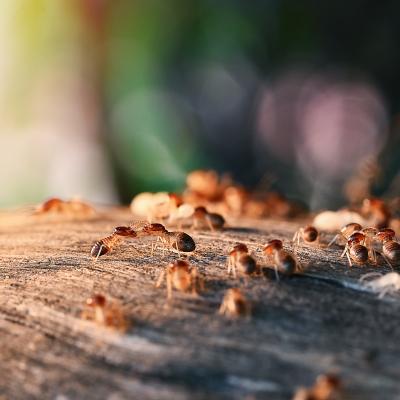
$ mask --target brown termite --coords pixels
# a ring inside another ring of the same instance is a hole
[[[368,261],[369,255],[368,249],[362,244],[365,240],[365,235],[360,232],[354,232],[348,239],[344,250],[341,256],[342,257],[346,255],[350,266],[352,266],[352,260],[358,264],[364,264]]]
[[[365,262],[364,259],[365,249],[361,248],[364,247],[366,248],[368,252],[368,257],[375,265],[377,262],[377,254],[381,254],[390,267],[392,268],[386,253],[380,253],[376,250],[374,246],[374,242],[389,239],[395,233],[390,229],[384,229],[378,232],[376,228],[372,227],[368,227],[356,232],[349,236],[348,241],[342,254],[342,258],[348,251],[348,257],[357,262],[361,263]]]
[[[59,198],[54,197],[47,200],[38,206],[34,213],[36,215],[49,213],[60,214],[72,215],[79,216],[85,216],[90,215],[95,213],[95,209],[88,204],[82,201],[77,199],[73,199],[65,201]]]
[[[319,244],[319,231],[313,226],[308,226],[299,228],[295,233],[292,240],[295,243],[297,240],[297,245],[300,245],[300,240],[303,240],[304,243],[309,244]]]
[[[156,238],[157,241],[161,241],[162,244],[178,251],[178,253],[183,252],[193,252],[196,246],[193,238],[184,232],[168,232],[163,225],[158,223],[145,223],[139,230],[132,229],[140,224],[134,224],[130,226],[124,226],[116,227],[111,235],[96,242],[92,248],[91,253],[92,257],[96,257],[96,261],[100,255],[101,256],[110,252],[114,248],[124,239],[131,239]],[[151,249],[153,255],[155,245],[152,241]]]
[[[199,291],[204,290],[204,281],[198,272],[197,268],[190,265],[188,261],[184,260],[177,260],[169,264],[161,273],[156,283],[156,288],[160,287],[164,279],[166,279],[167,287],[167,298],[171,299],[174,288],[185,293],[191,291],[192,295],[198,295]]]
[[[120,304],[115,301],[108,301],[103,294],[95,294],[86,300],[86,307],[81,316],[84,319],[91,320],[95,322],[100,325],[111,328],[123,332],[127,329],[127,323]]]
[[[137,238],[137,234],[131,227],[121,226],[115,228],[112,234],[96,242],[93,246],[91,250],[91,255],[96,261],[99,257],[108,253],[120,243],[123,237],[133,238]]]
[[[250,305],[245,296],[244,296],[239,288],[232,288],[227,290],[225,294],[218,312],[222,315],[226,316],[230,318],[234,318],[242,316],[248,317],[251,313],[251,309]]]
[[[363,244],[368,250],[369,257],[371,261],[375,264],[377,263],[377,254],[380,254],[388,264],[390,268],[394,268],[389,261],[390,259],[385,252],[378,252],[374,246],[377,241],[382,243],[382,236],[388,238],[394,238],[394,230],[386,228],[379,231],[373,227],[363,228],[361,232],[365,235],[364,241],[360,244]]]
[[[168,234],[168,232],[164,226],[165,225],[163,225],[159,223],[146,223],[141,227],[142,228],[137,230],[137,236],[140,238],[150,238],[155,237],[157,242],[158,241],[162,241],[160,242],[164,244],[166,243],[166,238]],[[152,242],[151,247],[151,248],[152,255],[155,247],[154,242]]]
[[[317,377],[315,384],[310,388],[306,388],[302,387],[297,389],[292,400],[333,400],[333,396],[337,394],[340,389],[341,383],[340,379],[336,375],[328,374],[324,374]]]
[[[249,254],[247,246],[244,244],[240,243],[235,245],[229,253],[227,262],[228,266],[228,276],[231,272],[236,279],[237,272],[242,275],[249,276],[259,272],[259,268],[258,267],[255,259]]]
[[[193,252],[196,247],[195,243],[192,237],[185,232],[177,231],[169,231],[161,224],[155,223],[150,224],[145,224],[142,229],[138,230],[138,237],[155,237],[168,247],[172,248],[180,252]]]
[[[287,251],[283,250],[283,245],[281,240],[274,239],[269,241],[266,245],[263,250],[265,256],[273,259],[275,272],[277,280],[279,280],[278,272],[288,276],[292,275],[297,272],[303,270],[299,262],[298,262],[293,254]]]
[[[347,241],[350,236],[351,235],[355,232],[361,231],[362,230],[362,226],[360,224],[356,223],[349,223],[342,227],[339,233],[334,236],[334,237],[328,245],[328,248],[340,238],[344,239]]]
[[[375,239],[382,244],[382,255],[392,268],[392,263],[397,264],[400,260],[400,245],[395,239],[395,231],[389,228],[385,228],[380,230],[375,236]]]
[[[169,223],[177,223],[179,228],[184,224],[191,224],[193,229],[202,228],[206,227],[213,231],[217,229],[221,229],[225,225],[225,220],[220,214],[214,213],[210,213],[204,206],[194,207],[189,204],[184,203],[170,214]]]
[[[58,198],[50,198],[38,206],[35,212],[37,214],[49,212],[55,212],[60,213],[64,211],[65,202],[62,200]]]
[[[212,213],[208,212],[206,208],[201,206],[195,208],[192,217],[193,223],[192,228],[197,228],[200,226],[208,226],[209,229],[213,231],[216,229],[221,229],[225,222],[224,218],[220,214],[216,213]]]

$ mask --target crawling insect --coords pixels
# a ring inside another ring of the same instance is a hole
[[[155,237],[159,240],[166,246],[174,249],[180,252],[193,252],[196,246],[194,241],[192,237],[184,232],[178,231],[174,231],[170,232],[161,224],[155,223],[150,224],[145,224],[138,232],[138,237]]]
[[[139,226],[139,224],[134,224],[130,226],[124,226],[116,227],[111,235],[96,242],[92,248],[91,254],[97,261],[98,257],[108,253],[119,244],[124,239],[151,239],[155,238],[165,246],[178,251],[178,253],[183,252],[187,253],[195,250],[196,246],[193,238],[184,232],[168,232],[162,224],[154,223],[145,223],[138,229],[133,229]],[[155,246],[154,240],[151,243],[151,253],[153,254]]]
[[[300,240],[302,239],[304,243],[309,244],[314,244],[318,245],[319,243],[319,237],[320,239],[319,231],[313,226],[308,226],[299,228],[295,233],[292,240],[295,243],[297,240],[297,245],[300,245]]]
[[[258,267],[255,259],[249,254],[247,246],[244,244],[240,243],[235,245],[229,253],[227,262],[228,266],[228,275],[232,272],[233,276],[236,278],[238,272],[243,275],[248,276],[252,275],[260,271]]]
[[[126,331],[128,325],[122,310],[121,306],[118,302],[114,301],[108,301],[104,295],[100,294],[95,294],[86,300],[86,307],[80,316],[84,319],[93,321],[100,325],[114,329],[122,332]]]
[[[73,216],[80,216],[84,217],[89,216],[95,214],[95,209],[87,203],[77,199],[73,199],[65,201],[58,198],[51,198],[39,205],[35,211],[34,210],[34,215],[47,214],[59,214]]]
[[[188,204],[183,204],[175,210],[170,216],[169,223],[178,223],[178,227],[182,227],[182,224],[188,225],[191,224],[193,229],[203,228],[206,227],[213,231],[216,229],[220,229],[225,225],[225,220],[220,214],[216,213],[210,213],[204,206],[194,207]]]
[[[374,292],[379,294],[378,297],[383,298],[387,294],[392,294],[400,290],[400,275],[396,272],[390,272],[383,275],[379,273],[372,272],[364,275],[360,278],[360,282],[363,282],[366,287],[370,289]],[[365,280],[374,276],[378,278],[367,281]]]
[[[168,232],[166,228],[162,224],[158,223],[145,223],[141,227],[137,229],[137,237],[144,239],[151,239],[151,254],[153,254],[157,242],[159,241],[163,244],[163,250],[165,249],[164,245],[168,244],[167,243]],[[138,222],[132,225],[136,228],[140,226],[141,222]],[[156,239],[156,243],[154,243],[154,238]]]
[[[211,231],[213,231],[216,229],[221,229],[225,223],[225,219],[221,215],[217,213],[212,213],[208,212],[206,208],[202,206],[195,208],[192,218],[193,222],[192,228],[196,229],[200,226],[204,226],[204,225],[208,226]]]
[[[235,318],[241,316],[249,316],[251,312],[251,307],[247,300],[239,288],[232,288],[227,290],[222,301],[221,305],[219,309],[219,314],[226,316],[230,318]]]
[[[199,292],[204,290],[204,281],[202,276],[198,272],[197,268],[192,266],[185,260],[177,260],[169,264],[161,273],[156,283],[155,287],[159,288],[166,277],[167,289],[167,298],[172,299],[173,288],[183,292],[187,292],[191,291],[193,295],[198,295]]]
[[[178,232],[180,231],[174,232],[168,232],[167,234],[168,242],[167,242],[171,247],[179,252],[185,252],[189,253],[194,251],[196,247],[196,245],[192,237],[186,233],[184,232]]]
[[[339,239],[344,239],[346,242],[350,236],[355,232],[361,231],[362,230],[362,226],[360,224],[356,223],[352,223],[346,224],[346,225],[342,227],[339,233],[337,233],[328,245],[329,248],[332,244],[333,244]]]
[[[283,250],[283,245],[281,240],[274,239],[269,241],[266,245],[263,250],[264,255],[268,258],[273,258],[275,272],[277,280],[279,279],[278,271],[284,275],[292,275],[298,271],[302,271],[302,267],[293,254],[287,251]]]
[[[395,239],[395,231],[389,228],[386,228],[379,231],[374,237],[377,241],[381,243],[382,247],[382,255],[390,266],[393,268],[392,263],[397,264],[400,260],[400,245]]]
[[[365,240],[365,235],[360,232],[354,232],[349,238],[347,242],[344,250],[341,256],[342,257],[346,255],[350,266],[352,266],[352,260],[358,264],[364,264],[368,261],[369,255],[368,249],[362,244]]]
[[[292,400],[333,400],[333,396],[337,395],[341,385],[340,379],[336,376],[331,374],[325,374],[317,377],[315,384],[310,388],[306,388],[302,387],[297,389]]]

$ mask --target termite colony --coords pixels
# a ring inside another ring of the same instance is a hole
[[[186,181],[186,188],[181,195],[173,193],[160,192],[156,193],[142,193],[134,197],[131,203],[131,210],[136,216],[170,224],[177,224],[185,226],[203,226],[211,230],[223,228],[225,222],[222,214],[232,218],[241,217],[263,218],[265,217],[280,218],[294,217],[303,211],[300,206],[285,199],[281,194],[274,192],[251,192],[242,186],[235,184],[229,176],[225,175],[221,177],[214,171],[197,170],[188,174]]]
[[[199,170],[189,174],[187,178],[187,187],[182,194],[161,192],[155,193],[142,193],[134,197],[129,208],[136,217],[145,218],[147,222],[135,222],[128,226],[118,226],[108,235],[95,242],[91,250],[91,257],[96,261],[101,257],[119,250],[122,243],[130,241],[135,249],[137,243],[148,244],[152,254],[157,250],[172,250],[180,256],[190,254],[196,250],[196,244],[192,237],[181,229],[196,231],[203,230],[214,231],[224,229],[226,225],[224,215],[231,217],[245,216],[256,217],[287,217],[294,214],[296,208],[281,196],[276,193],[252,194],[240,186],[234,184],[228,176],[219,177],[214,171],[203,171]],[[175,290],[197,295],[204,291],[204,279],[195,266],[190,264],[187,259],[178,259],[166,265],[156,282],[155,287],[161,287],[166,280],[167,300],[172,299]],[[260,264],[243,243],[238,243],[227,255],[228,266],[227,275],[247,279],[261,276]],[[227,291],[220,308],[220,314],[230,317],[249,316],[251,306],[239,288],[234,288]],[[276,274],[290,275],[300,270],[300,265],[292,254],[281,247],[279,251],[271,250],[270,257],[266,257],[271,269],[275,269]]]
[[[235,185],[228,176],[219,177],[215,172],[198,170],[189,174],[187,178],[187,186],[182,194],[161,192],[155,193],[142,193],[134,197],[129,208],[136,217],[146,218],[147,222],[135,222],[128,226],[117,226],[110,235],[98,240],[91,249],[91,255],[94,260],[118,249],[122,242],[129,241],[135,245],[142,242],[148,245],[153,256],[155,250],[171,250],[180,256],[191,254],[197,249],[194,239],[181,229],[194,231],[205,230],[212,231],[226,229],[225,215],[231,219],[239,216],[252,217],[287,217],[295,215],[300,209],[276,193],[270,192],[265,194],[251,193],[239,185]],[[383,201],[376,199],[364,199],[358,209],[344,210],[331,214],[321,213],[314,220],[314,224],[301,227],[295,232],[291,243],[285,244],[277,238],[267,241],[263,247],[257,246],[256,251],[261,252],[262,256],[259,260],[245,243],[238,243],[227,251],[227,276],[242,282],[248,282],[250,278],[265,276],[268,270],[274,271],[277,282],[280,278],[303,273],[304,269],[297,256],[297,251],[300,246],[313,247],[321,249],[335,245],[342,246],[341,258],[345,256],[350,267],[355,264],[360,266],[369,263],[376,265],[382,260],[392,267],[400,261],[400,245],[396,240],[394,230],[386,227],[390,220],[391,212]],[[166,264],[154,285],[158,288],[166,282],[167,299],[172,300],[174,290],[199,296],[204,290],[205,278],[191,262],[180,258]],[[220,307],[220,314],[230,317],[249,315],[251,307],[241,289],[236,287],[227,291]],[[324,243],[323,234],[336,229],[337,233],[329,243]],[[382,287],[370,281],[366,284],[373,288]],[[337,227],[337,217],[347,223]],[[393,291],[397,286],[397,280],[393,284],[387,292]],[[335,222],[334,226],[329,225],[333,215]]]
[[[351,267],[355,263],[362,266],[368,262],[377,265],[379,260],[377,256],[381,256],[388,265],[393,269],[400,261],[400,245],[396,238],[395,231],[389,228],[378,229],[374,227],[369,227],[363,228],[359,223],[350,223],[342,227],[338,233],[329,244],[329,246],[336,242],[340,245],[340,240],[344,246],[342,258],[345,254]]]
[[[128,225],[116,226],[109,235],[105,235],[93,244],[90,253],[93,261],[106,258],[114,252],[117,258],[127,248],[121,244],[131,242],[133,251],[143,247],[152,255],[156,252],[175,252],[178,257],[165,263],[161,271],[154,280],[154,287],[164,291],[168,303],[179,292],[199,297],[205,292],[207,280],[205,275],[193,259],[188,257],[198,250],[196,234],[200,231],[208,231],[211,238],[216,237],[215,231],[228,229],[229,223],[238,218],[288,218],[297,216],[304,211],[300,207],[274,192],[256,193],[236,184],[227,176],[219,176],[213,171],[199,171],[188,174],[185,191],[181,194],[161,192],[157,193],[142,193],[134,197],[129,207],[135,217],[146,220]],[[247,318],[251,316],[252,305],[246,289],[253,279],[261,279],[267,275],[275,276],[275,281],[303,273],[305,269],[297,254],[299,248],[335,252],[349,267],[369,264],[375,266],[386,264],[392,269],[400,263],[400,245],[396,237],[400,224],[400,201],[388,205],[380,199],[368,198],[351,208],[337,211],[326,211],[317,215],[311,225],[300,226],[294,233],[292,241],[283,242],[280,237],[269,237],[262,243],[243,242],[233,243],[225,252],[226,260],[225,275],[231,286],[225,290],[216,312],[221,316],[232,319]],[[95,294],[85,302],[82,318],[123,333],[128,326],[122,307],[119,303],[102,294]],[[34,214],[80,215],[86,216],[95,214],[93,207],[78,200],[65,201],[53,198],[40,205]],[[339,380],[333,376],[325,375],[319,377],[312,388],[300,388],[295,395],[294,400],[327,400],[333,398],[339,387]],[[400,275],[394,272],[382,276],[378,273],[368,274],[362,278],[363,285],[380,296],[400,290]],[[334,236],[330,242],[325,237],[333,232]]]

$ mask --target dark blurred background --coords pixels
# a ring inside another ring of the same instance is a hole
[[[340,206],[349,201],[356,201],[366,193],[388,196],[400,195],[400,76],[400,3],[396,1],[337,1],[333,2],[282,0],[201,1],[179,0],[3,0],[0,5],[0,142],[2,149],[0,181],[1,185],[0,206],[8,206],[40,201],[49,196],[79,196],[99,203],[128,202],[139,191],[182,190],[186,173],[197,168],[213,168],[220,172],[229,172],[235,180],[251,188],[280,191],[290,198],[302,201],[312,209]]]

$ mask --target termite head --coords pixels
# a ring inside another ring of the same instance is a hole
[[[375,235],[375,239],[382,242],[383,243],[393,240],[395,236],[395,231],[389,228],[385,228],[378,231],[379,232]]]
[[[187,234],[183,232],[170,232],[173,236],[172,246],[173,248],[183,252],[191,252],[195,250],[196,246],[196,245],[192,237]]]
[[[93,246],[91,250],[91,256],[94,257],[98,257],[107,254],[110,250],[110,248],[101,241],[97,241]]]
[[[170,263],[169,267],[171,268],[182,269],[188,270],[190,265],[188,261],[179,259],[175,261],[171,263]]]
[[[303,233],[304,240],[307,242],[314,242],[318,237],[318,231],[315,227],[311,226],[308,226],[304,228]]]
[[[248,253],[248,247],[244,244],[242,243],[238,243],[232,248],[231,253]]]
[[[385,233],[393,239],[394,238],[396,234],[394,230],[390,228],[384,228],[379,230],[380,233]]]
[[[86,300],[86,304],[91,307],[104,307],[106,303],[106,299],[104,295],[100,294],[95,294]]]
[[[359,244],[365,240],[365,236],[363,233],[359,232],[354,232],[354,233],[350,235],[347,242],[348,244],[348,246],[352,246],[354,244]]]
[[[353,233],[362,229],[362,227],[360,224],[356,223],[349,223],[341,228],[341,232],[343,236],[348,237]]]
[[[283,246],[282,241],[280,240],[275,239],[269,241],[264,248],[263,251],[265,255],[272,255],[277,251],[278,251],[282,250]]]
[[[59,207],[64,203],[61,199],[57,198],[50,198],[41,204],[40,209],[41,212],[46,212]]]
[[[119,226],[115,228],[113,233],[120,236],[131,237],[136,237],[137,235],[135,231],[130,227],[124,226]]]
[[[144,225],[142,229],[142,231],[143,233],[153,235],[158,234],[162,234],[167,233],[167,231],[163,224],[156,223],[149,223],[145,225]]]
[[[205,218],[206,215],[208,215],[208,211],[207,210],[204,206],[200,206],[195,208],[193,215],[194,218]]]

